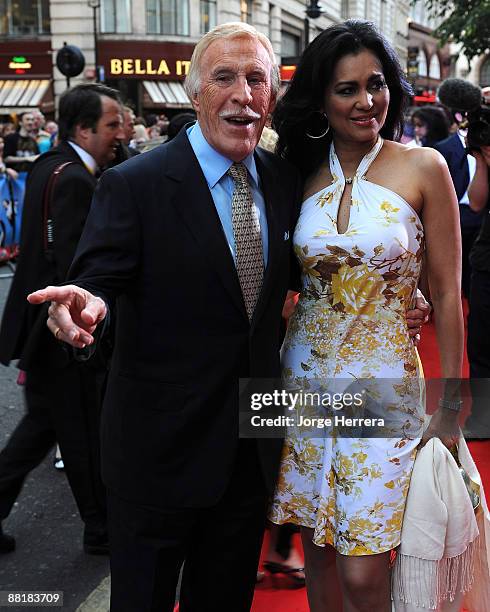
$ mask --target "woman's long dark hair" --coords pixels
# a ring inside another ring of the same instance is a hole
[[[371,22],[356,20],[349,20],[343,23],[334,25],[321,32],[304,51],[288,89],[279,101],[273,116],[273,126],[279,136],[276,152],[298,168],[304,178],[313,173],[327,156],[332,136],[331,131],[323,138],[316,140],[309,138],[305,133],[316,129],[311,127],[324,103],[325,92],[334,72],[337,62],[343,57],[350,54],[356,54],[366,49],[372,52],[380,61],[387,86],[390,92],[390,102],[385,123],[380,133],[385,139],[394,140],[401,136],[403,125],[403,114],[411,94],[411,88],[405,77],[399,61],[393,48]]]

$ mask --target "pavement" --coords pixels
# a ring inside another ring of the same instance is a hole
[[[70,612],[107,612],[109,608],[109,565],[107,556],[87,556],[82,549],[83,525],[79,517],[65,474],[53,468],[54,448],[41,465],[28,476],[21,493],[10,515],[3,524],[5,532],[15,536],[17,541],[17,551],[7,555],[0,555],[0,594],[5,591],[63,591],[63,606],[55,608]],[[0,448],[2,448],[24,413],[22,389],[16,383],[18,371],[12,364],[9,368],[0,365]],[[0,316],[3,311],[11,280],[2,276],[10,271],[4,264],[0,269]],[[37,608],[15,606],[4,609],[20,611]]]

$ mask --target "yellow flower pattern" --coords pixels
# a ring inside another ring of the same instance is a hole
[[[346,233],[339,234],[335,225],[345,183],[344,176],[333,146],[330,152],[330,169],[334,183],[304,201],[294,237],[294,248],[302,269],[302,290],[296,310],[289,324],[282,355],[284,384],[288,387],[301,390],[347,385],[355,381],[369,382],[369,394],[375,404],[393,417],[394,429],[389,428],[378,438],[346,437],[334,429],[326,436],[308,437],[289,427],[284,447],[280,475],[270,512],[270,519],[277,523],[291,522],[314,529],[313,541],[320,546],[331,544],[344,555],[369,555],[387,551],[398,545],[411,472],[425,412],[422,373],[417,353],[408,335],[405,317],[416,291],[424,250],[424,231],[418,215],[401,196],[369,181],[365,174],[384,143],[381,138],[361,162],[353,180],[349,223]],[[309,415],[309,406],[297,406],[297,414]]]

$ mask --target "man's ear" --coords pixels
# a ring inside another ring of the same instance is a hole
[[[199,100],[199,96],[196,92],[192,97],[191,102],[193,107],[196,112],[197,113],[198,113],[200,109]]]
[[[77,125],[75,128],[75,142],[81,141],[79,142],[83,143],[86,142],[89,137],[89,133],[92,132],[92,128],[88,127],[82,127],[81,125]]]
[[[277,96],[272,94],[270,103],[269,105],[268,114],[272,114],[275,108],[277,101]]]

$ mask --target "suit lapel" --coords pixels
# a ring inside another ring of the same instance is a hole
[[[184,130],[166,147],[168,176],[179,183],[172,197],[172,203],[196,241],[199,245],[202,255],[207,259],[209,264],[217,273],[233,301],[244,317],[248,319],[236,270],[235,264],[207,183]]]
[[[279,210],[278,193],[277,187],[274,183],[274,173],[267,156],[262,153],[260,149],[256,149],[255,158],[260,179],[262,191],[266,207],[268,230],[268,260],[262,287],[252,320],[252,324],[259,320],[262,313],[267,303],[271,290],[274,285],[273,278],[274,280],[278,260],[279,248],[281,245],[282,236],[279,236],[279,221],[277,217],[277,211]]]

